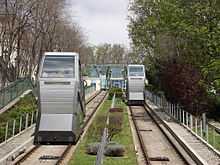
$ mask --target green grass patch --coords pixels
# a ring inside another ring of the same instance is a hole
[[[98,122],[98,120],[103,120],[105,119],[108,110],[111,106],[111,100],[106,100],[99,110],[96,116],[94,121],[91,125],[83,140],[80,143],[74,154],[73,158],[70,160],[69,165],[90,165],[95,163],[96,157],[97,156],[92,156],[85,153],[86,147],[89,143],[98,142],[100,142],[102,132],[101,132],[105,125],[103,121],[103,124],[97,124],[102,122]],[[114,141],[125,146],[126,150],[125,155],[124,157],[105,157],[104,161],[104,165],[120,165],[124,164],[129,165],[135,165],[137,164],[135,151],[134,148],[133,142],[132,135],[129,123],[128,114],[126,109],[126,105],[123,103],[121,99],[117,99],[115,107],[119,107],[124,108],[123,115],[123,128],[121,132],[120,132],[112,138],[112,141]]]
[[[13,125],[15,124],[14,134],[16,134],[21,130],[25,129],[26,127],[31,125],[31,122],[35,122],[36,118],[33,118],[32,120],[32,113],[36,113],[37,107],[37,105],[36,100],[32,94],[33,93],[30,93],[22,98],[11,108],[7,111],[1,114],[0,115],[0,143],[4,141],[5,140],[6,126],[8,122],[8,130],[7,139],[13,136]],[[26,126],[26,116],[27,112],[29,114],[28,119],[28,121]],[[20,123],[21,121],[21,125]]]
[[[220,151],[220,134],[215,131],[213,131],[213,130],[210,126],[208,129],[208,143],[213,146],[213,147],[219,151]],[[201,129],[199,126],[197,130],[197,135],[201,137]],[[206,136],[206,135],[204,132],[202,138],[206,141],[207,141]],[[194,127],[193,130],[195,134],[196,132],[195,128]]]
[[[31,93],[27,95],[22,98],[11,108],[7,111],[1,114],[0,115],[0,124],[6,123],[7,121],[19,118],[21,115],[34,111],[36,111],[37,107],[36,101],[33,95]]]
[[[209,144],[210,144],[216,149],[219,151],[220,151],[220,134],[216,132],[214,134],[214,131],[209,128],[208,137]]]

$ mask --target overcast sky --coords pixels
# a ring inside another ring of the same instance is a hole
[[[74,20],[76,20],[83,29],[87,36],[89,41],[89,43],[93,44],[108,43],[119,43],[128,46],[129,44],[127,28],[128,21],[127,16],[128,11],[127,9],[129,0],[70,0],[71,2],[72,15],[74,16]]]

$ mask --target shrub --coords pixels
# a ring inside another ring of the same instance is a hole
[[[106,115],[99,115],[101,116],[97,116],[97,118],[91,126],[91,129],[87,130],[89,131],[88,133],[92,138],[92,139],[96,140],[100,140],[104,129],[106,124],[105,125],[106,121]],[[99,138],[100,139],[97,139],[97,135]]]
[[[96,155],[98,151],[100,144],[101,143],[92,143],[88,144],[88,146],[86,148],[86,153],[92,155]]]
[[[113,112],[115,113],[110,113],[109,116],[109,124],[108,129],[109,133],[109,137],[108,137],[110,141],[116,134],[117,134],[122,130],[123,118],[123,113],[121,112]]]
[[[123,108],[110,108],[109,111],[110,113],[119,112],[123,112]]]
[[[115,142],[110,142],[105,146],[105,150],[104,154],[107,156],[111,156],[118,157],[124,156],[125,151],[125,147],[122,145],[118,144]],[[86,153],[92,155],[97,155],[100,145],[100,143],[90,143],[86,148]]]
[[[106,156],[119,157],[124,156],[125,151],[125,147],[123,145],[117,144],[111,144],[107,145],[107,146],[105,150],[105,154]]]
[[[116,88],[114,87],[110,89],[109,92],[109,99],[112,99],[114,95],[114,93],[117,98],[121,98],[121,100],[123,96],[123,92],[121,88]]]
[[[210,105],[212,105],[211,100],[208,98],[206,90],[202,85],[201,83],[202,79],[201,73],[194,67],[192,65],[179,63],[172,61],[171,61],[166,64],[161,73],[162,77],[161,82],[162,80],[162,85],[165,92],[167,98],[172,102],[176,102],[181,104],[184,108],[186,110],[191,113],[195,115],[199,115],[211,109]]]

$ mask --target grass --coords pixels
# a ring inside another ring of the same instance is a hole
[[[37,106],[36,101],[33,95],[30,93],[22,98],[11,108],[7,111],[1,114],[0,115],[0,143],[5,140],[6,123],[8,123],[8,134],[7,138],[9,138],[12,136],[13,132],[13,123],[15,120],[15,132],[13,133],[17,134],[19,132],[20,122],[20,118],[22,118],[22,122],[21,129],[23,130],[25,127],[25,123],[26,117],[25,119],[27,113],[35,112],[37,110]],[[29,115],[28,122],[28,126],[30,126],[31,122],[31,118]],[[35,118],[34,119],[35,121]]]
[[[216,149],[219,151],[220,151],[220,134],[216,132],[215,133],[214,135],[213,132],[213,131],[210,127],[208,133],[208,138],[209,144],[210,144]],[[215,137],[212,136],[215,135]],[[205,138],[204,136],[203,138]],[[215,142],[214,140],[215,138]]]
[[[125,104],[119,99],[117,99],[116,102],[116,107],[119,107],[124,108],[123,117],[123,127],[122,131],[118,134],[114,136],[112,140],[117,142],[125,146],[126,148],[126,152],[124,157],[114,157],[116,158],[110,157],[105,157],[104,161],[104,165],[123,165],[121,164],[130,165],[135,165],[137,164],[135,151],[134,148],[132,136],[129,123],[128,116]],[[99,110],[97,116],[96,116],[94,121],[90,127],[84,138],[79,145],[75,152],[73,157],[72,158],[69,163],[69,165],[90,165],[95,163],[96,157],[97,156],[92,156],[85,153],[85,149],[88,144],[94,142],[100,141],[101,136],[97,134],[95,130],[94,129],[96,126],[97,122],[100,118],[100,116],[106,116],[106,111],[110,108],[111,104],[111,100],[106,100]]]
[[[7,121],[19,118],[21,115],[34,111],[36,111],[37,107],[36,101],[33,95],[31,94],[29,94],[27,95],[22,98],[11,108],[7,111],[1,114],[0,117],[0,124],[7,122]]]
[[[216,132],[214,133],[213,129],[209,127],[208,130],[208,143],[213,146],[213,147],[219,151],[220,151],[220,134]],[[202,135],[199,133],[201,132],[200,127],[198,127],[197,134],[198,136]],[[207,141],[206,136],[203,132],[203,136],[202,138],[206,141]],[[195,128],[193,128],[194,133],[196,133]]]

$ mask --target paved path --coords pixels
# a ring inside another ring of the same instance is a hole
[[[33,135],[35,127],[34,128],[34,124],[33,126],[29,128],[17,135],[16,136],[5,143],[5,142],[0,145],[0,160],[12,152],[12,151],[17,149],[18,148],[28,140]],[[19,150],[23,150],[21,149],[23,148],[19,149]],[[25,149],[24,147],[23,149]]]

